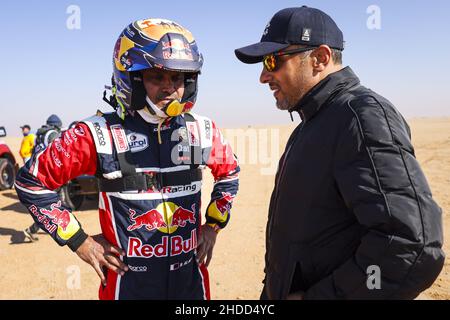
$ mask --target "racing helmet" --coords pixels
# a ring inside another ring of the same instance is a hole
[[[146,92],[143,82],[141,71],[150,68],[157,68],[184,73],[184,80],[185,90],[181,101],[173,100],[166,104],[162,109],[165,114],[171,117],[179,115],[192,109],[196,100],[198,86],[197,81],[203,62],[203,58],[197,47],[194,37],[189,31],[175,22],[163,19],[146,19],[136,21],[127,26],[120,35],[115,45],[113,56],[113,67],[112,90],[113,95],[124,116],[126,110],[139,110],[149,106],[146,100]],[[147,108],[151,113],[153,108]]]

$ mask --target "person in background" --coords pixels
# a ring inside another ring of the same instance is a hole
[[[47,118],[46,123],[39,128],[36,134],[36,140],[35,147],[33,153],[39,152],[47,147],[50,143],[61,135],[62,127],[62,121],[57,115],[53,114]]]
[[[31,158],[32,153],[35,143],[35,135],[31,133],[31,128],[29,125],[25,125],[19,128],[21,128],[22,129],[22,133],[24,137],[21,144],[20,152],[19,152],[21,157],[22,157],[24,164]]]

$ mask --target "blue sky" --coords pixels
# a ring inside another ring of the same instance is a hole
[[[109,84],[112,70],[111,58],[114,44],[119,34],[131,21],[150,17],[171,19],[191,30],[205,59],[195,112],[211,117],[222,127],[232,127],[252,124],[281,124],[290,122],[288,113],[277,110],[270,90],[258,82],[261,65],[244,65],[235,58],[233,49],[259,41],[265,26],[275,12],[286,7],[306,5],[318,8],[332,16],[343,32],[346,43],[344,54],[344,65],[350,65],[364,84],[392,101],[406,117],[427,116],[450,116],[450,99],[447,93],[448,87],[450,39],[448,35],[450,4],[447,0],[345,1],[266,1],[200,1],[196,0],[146,1],[129,0],[125,1],[103,0],[97,1],[75,0],[42,1],[3,1],[0,15],[0,23],[3,38],[0,53],[3,73],[0,82],[0,94],[1,125],[5,126],[11,135],[19,135],[19,126],[27,122],[36,130],[52,112],[58,114],[66,125],[75,120],[80,120],[94,114],[97,109],[107,111],[111,108],[101,101],[104,84]],[[68,5],[78,5],[81,11],[81,30],[69,30],[66,26]],[[370,5],[377,5],[381,11],[381,30],[368,30],[366,23],[369,15],[366,11]]]

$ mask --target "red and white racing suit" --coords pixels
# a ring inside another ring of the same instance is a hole
[[[215,224],[223,229],[229,221],[231,205],[238,189],[238,162],[231,149],[214,123],[210,119],[192,114],[189,122],[184,115],[167,120],[161,127],[144,121],[139,114],[126,116],[124,121],[113,124],[107,121],[107,115],[94,116],[79,123],[73,128],[65,132],[45,149],[34,155],[31,161],[19,171],[15,186],[20,200],[28,209],[35,221],[61,245],[68,245],[74,252],[87,237],[81,225],[69,208],[64,206],[55,190],[81,174],[95,175],[106,184],[124,178],[118,157],[125,154],[129,162],[134,164],[136,173],[143,173],[149,176],[163,176],[171,181],[171,175],[210,168],[215,180],[211,200],[206,209],[206,222]],[[196,249],[201,222],[201,178],[197,176],[181,185],[157,184],[146,190],[101,191],[99,195],[99,217],[103,235],[111,243],[125,250],[127,255],[121,258],[130,270],[122,276],[110,270],[106,270],[107,284],[100,286],[99,299],[209,299],[209,287],[207,269],[196,262]],[[192,147],[200,148],[202,155],[198,168],[182,161],[190,160]],[[158,132],[161,136],[161,145],[158,141]]]

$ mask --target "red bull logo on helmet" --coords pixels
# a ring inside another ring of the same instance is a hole
[[[192,52],[191,46],[183,36],[174,34],[173,33],[172,37],[167,37],[166,39],[167,41],[162,40],[161,45],[162,43],[162,53],[164,59],[173,59],[188,60],[192,61],[194,60]]]
[[[170,202],[165,202],[160,204],[155,208],[140,214],[139,214],[133,209],[129,209],[129,217],[132,223],[127,229],[128,231],[132,231],[143,228],[149,231],[156,230],[161,232],[170,234],[176,231],[180,227],[184,227],[188,224],[195,225],[196,221],[195,204],[192,205],[191,210],[182,207]]]
[[[169,49],[176,50],[191,50],[190,44],[186,42],[181,39],[178,39],[176,38],[169,41],[162,41],[163,50]]]

